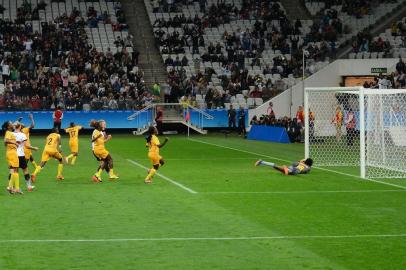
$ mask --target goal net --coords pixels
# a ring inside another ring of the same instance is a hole
[[[367,89],[360,87],[344,87],[330,88],[305,88],[305,155],[314,159],[315,165],[342,167],[348,171],[359,169],[360,177],[375,178],[406,178],[406,89]]]

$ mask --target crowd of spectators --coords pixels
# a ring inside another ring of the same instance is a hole
[[[20,22],[5,20],[0,20],[0,56],[3,92],[0,96],[0,109],[15,110],[46,110],[58,107],[69,110],[82,109],[132,109],[139,108],[153,101],[154,97],[145,87],[143,81],[143,74],[137,69],[137,53],[134,49],[132,53],[127,52],[127,47],[132,46],[131,42],[120,39],[116,40],[117,52],[113,53],[109,48],[106,52],[99,52],[89,44],[84,28],[88,23],[84,16],[100,16],[90,7],[88,13],[83,15],[75,8],[71,14],[65,14],[57,18],[53,22],[41,23],[42,32],[34,32],[32,27],[28,22],[24,24]],[[116,6],[119,14],[120,7]]]
[[[168,77],[167,90],[163,90],[168,93],[165,99],[169,102],[175,102],[181,97],[185,95],[196,96],[197,94],[205,96],[204,100],[207,108],[218,108],[225,107],[225,103],[232,103],[232,97],[238,94],[244,93],[246,97],[253,98],[261,98],[265,100],[268,100],[282,91],[277,89],[272,83],[270,79],[263,79],[260,75],[254,76],[249,75],[247,70],[241,70],[234,64],[230,64],[229,76],[218,74],[221,79],[221,86],[216,87],[208,84],[214,71],[212,68],[207,68],[188,78],[186,76],[183,68],[171,69],[168,73]]]
[[[363,52],[371,52],[384,53],[383,56],[389,56],[391,52],[391,47],[390,42],[381,37],[376,38],[378,39],[373,39],[371,35],[370,35],[368,31],[364,31],[359,33],[358,32],[356,39],[353,41],[352,46],[352,50],[354,53]]]
[[[282,80],[272,81],[265,75],[270,74],[279,74],[281,79],[286,78],[291,74],[296,78],[302,76],[302,49],[306,50],[308,63],[314,63],[318,61],[325,61],[327,56],[335,56],[337,36],[343,34],[343,26],[334,10],[328,12],[319,20],[315,20],[310,32],[305,35],[301,31],[302,23],[299,19],[293,22],[289,21],[283,9],[278,2],[243,0],[240,8],[230,3],[220,2],[207,7],[207,1],[201,0],[199,3],[203,16],[188,17],[183,14],[165,19],[161,18],[156,20],[153,25],[156,29],[155,37],[162,54],[169,55],[165,60],[165,64],[168,68],[169,88],[174,88],[174,92],[188,92],[187,86],[199,84],[197,80],[203,78],[204,82],[197,89],[196,94],[206,94],[211,77],[214,73],[221,80],[220,89],[213,89],[221,96],[233,95],[243,93],[247,97],[261,97],[265,100],[286,89],[286,84]],[[252,28],[240,29],[234,32],[223,32],[222,39],[217,42],[208,42],[204,39],[205,29],[213,27],[236,20],[257,19]],[[188,1],[163,1],[153,1],[154,12],[179,11],[182,6],[192,3]],[[265,63],[263,59],[263,52],[270,49],[281,52],[269,63]],[[185,54],[185,48],[189,48],[193,55],[193,63],[185,57],[171,56],[171,54]],[[210,68],[200,69],[205,62],[218,63],[221,69],[216,71]],[[260,67],[262,75],[253,75],[248,72],[249,67]],[[187,77],[184,67],[194,65],[192,78]],[[167,32],[162,29],[168,27],[183,29]],[[306,73],[315,71],[309,68]],[[249,90],[245,94],[242,90]]]
[[[368,88],[388,89],[391,88],[400,89],[404,89],[406,86],[406,65],[403,60],[401,57],[396,65],[396,71],[393,72],[389,74],[380,74],[374,77],[374,80],[369,82],[369,81],[364,82],[364,83],[363,87]]]
[[[334,6],[342,6],[342,7],[341,11],[358,18],[362,18],[362,17],[371,13],[373,7],[380,3],[394,3],[397,1],[393,0],[338,0],[306,0],[306,2],[320,2],[325,3],[325,9],[330,9]]]
[[[250,125],[259,125],[285,128],[291,142],[303,142],[303,131],[304,133],[303,127],[304,119],[303,108],[300,106],[296,114],[296,117],[292,118],[286,116],[278,118],[275,117],[275,113],[273,109],[273,105],[271,102],[266,113],[260,116],[254,116],[250,121]]]
[[[352,52],[355,53],[365,52],[376,53],[382,53],[380,57],[396,57],[400,54],[397,54],[398,50],[402,48],[406,48],[406,19],[399,21],[394,21],[391,26],[390,31],[384,34],[377,37],[372,37],[370,33],[366,30],[362,32],[358,33],[356,38],[352,44]]]
[[[337,48],[337,41],[339,36],[343,34],[346,30],[345,31],[343,23],[338,17],[338,11],[331,9],[327,9],[321,17],[313,20],[313,24],[309,33],[305,36],[304,40],[304,44],[308,44],[305,49],[309,52],[308,58],[313,59],[317,61],[324,61],[326,57],[335,57],[336,52]],[[319,43],[318,46],[312,44],[315,43]]]
[[[241,9],[226,3],[221,3],[208,7],[203,17],[196,16],[191,18],[180,15],[167,20],[159,19],[155,21],[154,26],[160,28],[154,32],[157,43],[161,48],[161,54],[180,54],[185,52],[184,47],[190,47],[195,59],[191,64],[185,56],[181,59],[169,56],[165,61],[166,66],[174,68],[168,70],[169,85],[172,94],[179,97],[186,93],[191,92],[205,95],[209,92],[207,106],[223,106],[231,96],[238,94],[253,87],[248,93],[250,97],[259,97],[260,92],[263,92],[262,98],[267,99],[284,88],[273,84],[270,79],[266,79],[262,76],[249,75],[245,60],[249,57],[251,66],[259,66],[263,71],[263,75],[276,73],[286,78],[290,73],[300,74],[301,62],[301,54],[289,60],[282,56],[274,57],[272,65],[264,64],[261,58],[267,42],[273,50],[280,50],[282,54],[289,54],[298,50],[298,38],[291,38],[292,44],[288,41],[288,35],[299,34],[300,21],[293,27],[277,2],[269,4],[265,1],[243,1]],[[216,27],[218,23],[226,23],[232,20],[250,18],[253,14],[264,21],[257,20],[252,29],[240,29],[233,33],[224,32],[221,42],[206,44],[203,36],[205,27]],[[205,62],[217,62],[221,67],[220,74],[211,68],[200,69]],[[221,81],[221,89],[207,87],[214,73]],[[187,79],[183,66],[194,64],[195,75]],[[160,27],[182,27],[181,33],[175,30],[171,33],[166,33]],[[280,21],[280,28],[271,27],[271,19]],[[213,91],[213,101],[209,97]],[[165,3],[161,9],[165,11]],[[221,96],[223,101],[219,102]]]

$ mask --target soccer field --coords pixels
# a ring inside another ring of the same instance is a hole
[[[147,158],[144,138],[127,135],[114,135],[107,147],[114,159],[116,172],[121,179],[111,183],[104,172],[102,184],[95,184],[90,180],[98,165],[90,150],[89,135],[82,135],[78,160],[75,166],[66,165],[64,169],[65,181],[55,181],[57,162],[51,160],[37,178],[36,191],[22,195],[9,195],[6,191],[7,168],[3,153],[1,157],[3,183],[0,195],[0,269],[234,269],[406,269],[406,182],[402,180],[379,180],[383,183],[358,179],[356,170],[348,168],[342,173],[317,168],[307,175],[285,176],[267,167],[254,167],[254,162],[259,158],[283,164],[303,158],[303,144],[286,145],[244,140],[238,137],[220,135],[194,136],[188,139],[182,136],[171,136],[168,145],[160,151],[166,161],[151,185],[143,184],[147,172],[142,166],[151,167]],[[32,145],[43,147],[45,136],[32,136]],[[68,153],[67,138],[63,134],[64,153]],[[39,162],[41,151],[34,155]]]

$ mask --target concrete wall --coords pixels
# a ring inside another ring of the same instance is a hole
[[[388,59],[366,59],[362,60],[358,59],[343,59],[335,61],[339,63],[339,71],[338,75],[341,76],[365,75],[377,75],[371,73],[371,68],[381,67],[383,68],[387,68],[389,73],[395,71],[395,67],[399,60],[400,59],[394,58]]]

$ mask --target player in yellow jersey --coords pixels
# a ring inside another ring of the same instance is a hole
[[[61,153],[61,137],[57,128],[53,128],[52,133],[47,136],[44,150],[43,151],[40,165],[37,167],[31,177],[32,182],[35,182],[37,174],[40,172],[45,165],[49,159],[53,158],[59,161],[58,168],[57,176],[57,180],[62,180],[65,178],[62,176],[63,166],[63,157]]]
[[[9,180],[7,189],[10,194],[18,193],[16,194],[22,194],[19,184],[19,173],[18,175],[19,161],[17,151],[18,144],[16,140],[16,136],[12,133],[14,128],[13,125],[10,121],[6,121],[2,126],[2,130],[5,131],[4,143],[6,148],[6,159],[8,163],[9,171]]]
[[[148,149],[148,157],[152,163],[152,167],[149,171],[148,169],[148,174],[144,182],[148,184],[152,182],[152,179],[154,175],[159,168],[160,167],[164,165],[164,161],[160,154],[159,155],[160,148],[164,147],[167,142],[168,142],[168,138],[165,138],[165,141],[161,144],[157,136],[158,132],[158,131],[155,127],[151,126],[148,131],[149,135],[146,138],[146,146]]]
[[[27,127],[23,125],[22,123],[23,127],[21,131],[26,135],[27,139],[24,150],[26,162],[30,161],[31,163],[34,167],[35,168],[38,166],[34,159],[32,155],[31,149],[28,147],[31,145],[30,136],[30,132],[35,126],[35,124],[32,113],[31,115],[30,113],[29,116],[31,122],[30,126]]]
[[[108,171],[110,180],[114,180],[120,178],[114,173],[113,164],[113,160],[109,152],[105,147],[105,143],[113,137],[110,135],[106,135],[106,122],[103,120],[96,121],[95,119],[90,122],[90,126],[94,128],[92,136],[92,144],[93,152],[98,161],[101,162],[100,166],[95,174],[92,178],[94,182],[102,182],[101,175],[102,171],[104,170]]]
[[[65,129],[65,132],[69,134],[70,139],[69,141],[69,145],[71,152],[71,154],[66,157],[66,163],[69,163],[69,159],[71,159],[71,165],[74,165],[77,157],[78,155],[79,143],[78,138],[79,132],[82,128],[82,126],[76,125],[74,124],[76,123],[71,122],[70,125],[70,127]]]

